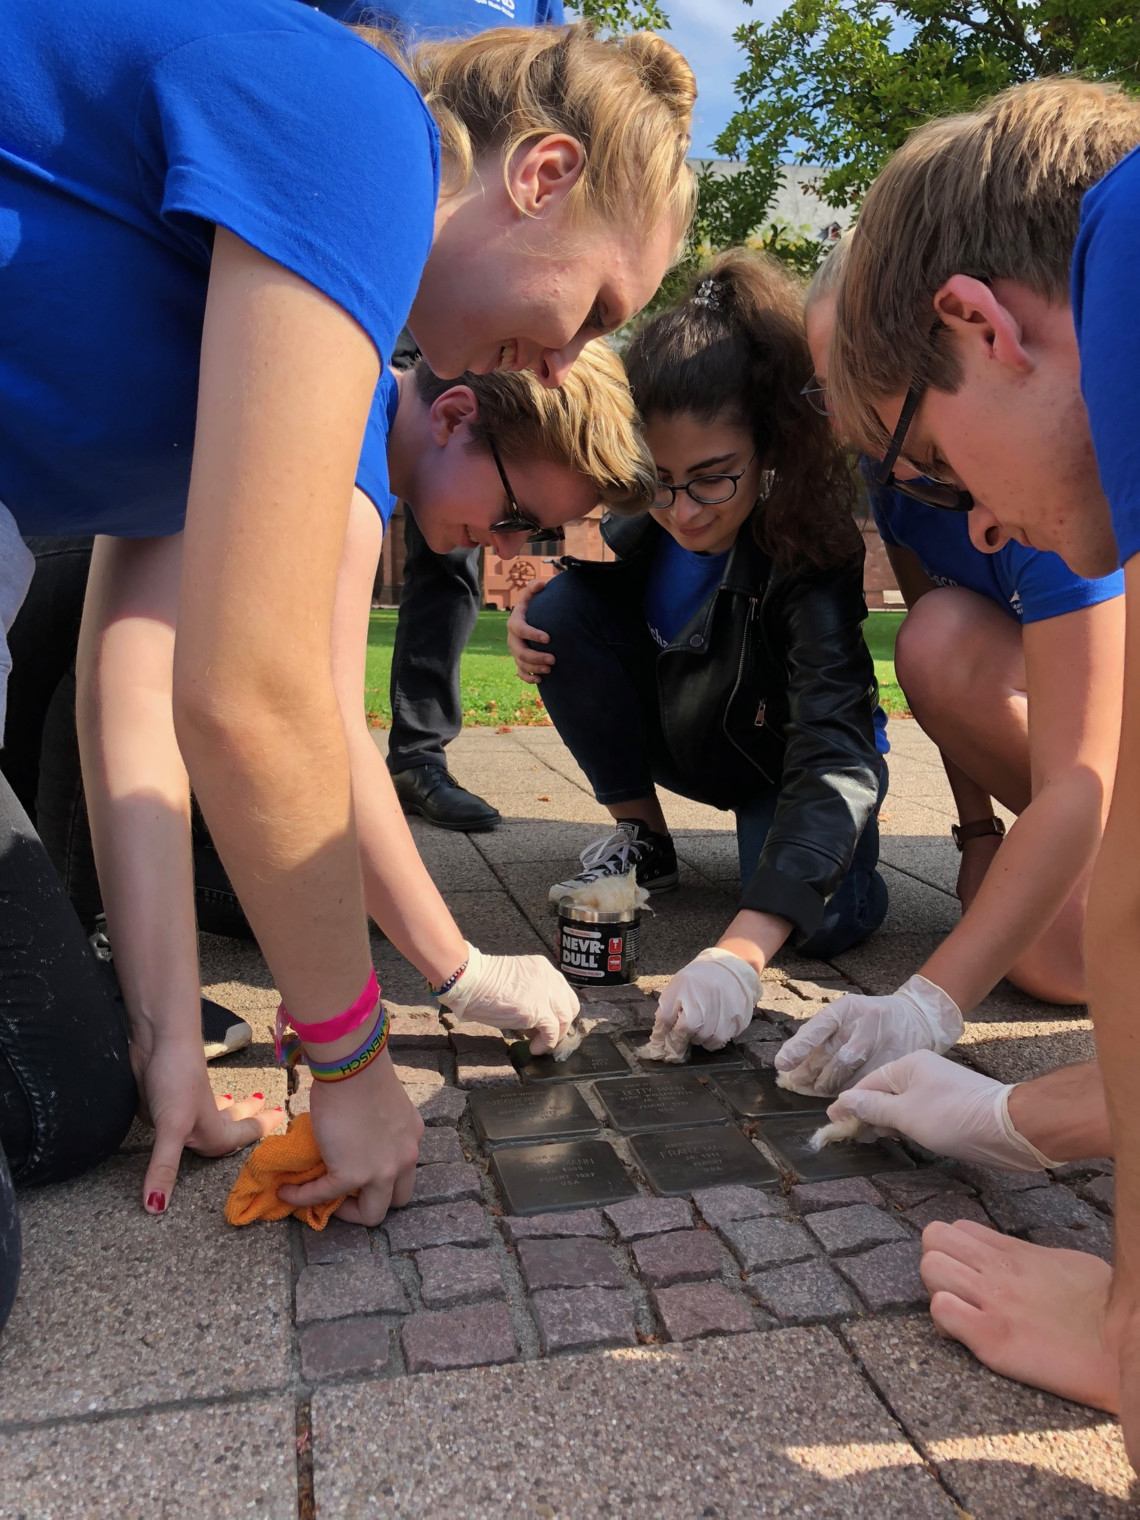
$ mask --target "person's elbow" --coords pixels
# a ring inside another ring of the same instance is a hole
[[[344,733],[331,678],[313,679],[295,669],[284,656],[276,668],[258,670],[255,664],[214,667],[204,671],[176,668],[173,693],[175,727],[178,741],[192,776],[196,766],[223,764],[242,770],[263,767],[281,744],[302,748],[325,732]]]

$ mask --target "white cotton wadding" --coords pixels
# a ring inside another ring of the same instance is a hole
[[[575,1020],[566,1033],[553,1049],[551,1053],[555,1062],[563,1062],[581,1045],[586,1033],[580,1020]]]
[[[632,868],[622,875],[602,877],[595,881],[583,884],[562,895],[577,906],[597,911],[610,912],[630,911],[643,907],[649,901],[649,891],[637,885],[636,868]]]
[[[677,1064],[682,1064],[691,1060],[691,1051],[689,1043],[683,1034],[678,1034],[671,1030],[655,1027],[646,1045],[635,1052],[640,1059]]]
[[[854,1141],[869,1142],[876,1138],[876,1130],[854,1116],[850,1118],[826,1124],[812,1135],[808,1143],[812,1151],[818,1151],[828,1145],[840,1142]]]
[[[777,1086],[803,1096],[817,1097],[830,1096],[826,1094],[821,1094],[808,1082],[798,1079],[803,1066],[795,1068],[790,1072],[778,1072],[776,1079]]]

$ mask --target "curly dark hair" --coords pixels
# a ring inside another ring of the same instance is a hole
[[[653,317],[633,338],[624,358],[634,399],[644,419],[688,413],[706,422],[729,412],[751,435],[770,475],[770,489],[757,503],[749,519],[756,541],[783,566],[829,568],[857,554],[860,536],[854,518],[857,493],[851,469],[827,422],[800,394],[813,369],[804,326],[802,289],[775,259],[739,247],[723,253],[697,275],[686,299]]]

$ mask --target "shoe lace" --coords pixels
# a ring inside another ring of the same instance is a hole
[[[606,837],[585,848],[579,856],[583,869],[577,880],[592,881],[604,876],[624,874],[637,864],[650,847],[648,841],[638,840],[627,827],[619,827]]]

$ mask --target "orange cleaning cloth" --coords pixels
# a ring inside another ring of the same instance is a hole
[[[285,1135],[269,1136],[254,1148],[243,1166],[226,1203],[225,1216],[230,1225],[241,1226],[262,1219],[274,1221],[294,1215],[315,1230],[323,1230],[331,1216],[343,1201],[343,1196],[318,1204],[292,1207],[277,1197],[278,1186],[302,1184],[322,1177],[326,1172],[308,1112],[292,1118]]]

